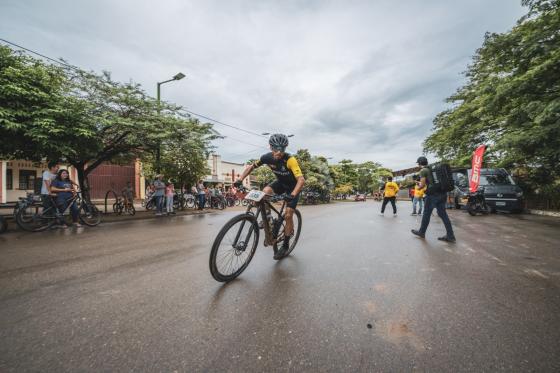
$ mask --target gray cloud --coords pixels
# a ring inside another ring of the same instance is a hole
[[[163,86],[163,97],[197,112],[258,132],[284,131],[295,134],[292,149],[305,148],[335,159],[350,158],[357,161],[374,160],[391,167],[408,167],[421,151],[421,142],[429,132],[434,115],[445,108],[444,100],[464,81],[461,75],[487,31],[501,32],[511,28],[524,11],[517,1],[506,0],[484,1],[333,1],[193,1],[171,0],[162,2],[140,1],[3,0],[0,6],[0,33],[2,37],[88,69],[112,71],[115,79],[139,81],[149,93],[155,94],[155,83],[182,71],[187,74],[187,79]],[[266,140],[217,126],[227,138],[216,143],[224,157],[238,162],[258,154],[262,149],[245,143],[260,144]]]

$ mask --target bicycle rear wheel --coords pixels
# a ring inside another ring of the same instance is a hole
[[[283,258],[289,255],[294,249],[298,241],[301,231],[302,223],[302,219],[301,214],[299,210],[295,210],[293,217],[294,225],[294,234],[291,238],[290,246],[288,251],[283,257]],[[273,234],[279,239],[274,243],[273,248],[275,254],[280,248],[283,244],[284,238],[284,233],[285,223],[283,215],[279,221],[274,228]]]
[[[147,210],[151,210],[155,208],[155,203],[154,199],[151,199],[146,203],[145,208]]]
[[[194,208],[195,206],[195,199],[193,198],[187,198],[185,202],[187,208]]]
[[[256,218],[252,215],[247,214],[243,214],[235,217],[228,221],[218,234],[213,244],[209,260],[210,271],[214,279],[220,282],[227,282],[233,280],[245,270],[253,257],[259,240],[259,230]]]
[[[101,221],[101,212],[92,204],[82,202],[79,211],[79,217],[80,221],[86,225],[91,226],[97,226]]]
[[[56,212],[53,207],[43,211],[42,206],[31,204],[19,207],[16,217],[16,222],[20,228],[26,231],[33,232],[37,232],[46,230],[56,222],[56,217],[55,219]],[[46,216],[48,213],[52,214],[52,217]]]

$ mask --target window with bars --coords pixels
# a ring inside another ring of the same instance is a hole
[[[7,169],[6,172],[6,189],[8,190],[12,190],[13,188],[13,170],[11,169]]]
[[[34,170],[20,170],[19,173],[19,189],[22,190],[34,190],[35,181],[36,177],[36,171]]]

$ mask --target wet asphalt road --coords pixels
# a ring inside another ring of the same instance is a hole
[[[458,242],[455,246],[439,242],[434,238],[444,230],[438,218],[434,218],[425,241],[413,237],[408,230],[418,226],[420,218],[408,216],[410,203],[399,202],[400,216],[378,216],[380,203],[366,202],[303,207],[303,232],[293,256],[280,262],[273,261],[271,248],[259,247],[253,261],[239,279],[227,285],[215,282],[208,271],[208,256],[212,240],[223,224],[237,212],[114,223],[95,228],[30,234],[14,232],[0,237],[0,372],[44,371],[60,372],[141,371],[184,372],[203,371],[453,371],[560,371],[560,219],[502,215],[472,218],[462,211],[451,212]]]

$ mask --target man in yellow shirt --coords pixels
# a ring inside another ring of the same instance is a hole
[[[422,214],[424,195],[427,187],[425,185],[421,188],[419,184],[421,182],[415,178],[414,196],[413,201],[413,211],[411,215],[416,215],[416,208],[417,204],[419,206],[418,215],[422,215]]]
[[[396,196],[399,190],[398,185],[392,181],[392,177],[389,176],[386,183],[384,187],[384,196],[381,210],[381,214],[384,214],[385,208],[388,202],[392,202],[391,203],[393,210],[393,214],[395,217],[397,213],[396,202]]]

